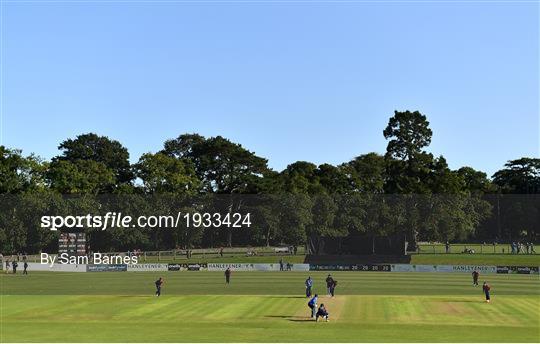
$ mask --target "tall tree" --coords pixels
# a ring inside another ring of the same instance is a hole
[[[178,158],[188,158],[195,161],[200,157],[203,144],[206,142],[206,138],[198,134],[183,134],[178,137],[179,138],[168,140],[164,143],[164,149],[161,151],[165,154]]]
[[[195,168],[192,162],[185,158],[175,158],[162,153],[152,154],[148,153],[142,155],[139,161],[135,166],[136,176],[142,180],[145,193],[172,193],[195,194],[199,192],[202,183],[198,178],[195,172]]]
[[[458,169],[457,173],[462,179],[464,184],[463,185],[464,189],[472,193],[493,193],[496,191],[495,187],[488,178],[486,173],[476,170],[471,167],[466,166]]]
[[[51,188],[52,189],[63,194],[99,194],[111,192],[115,186],[115,175],[113,170],[109,168],[103,163],[92,160],[78,160],[74,161],[60,160],[55,160],[50,165],[46,174],[46,178]]]
[[[384,193],[385,175],[385,161],[384,157],[376,153],[372,152],[367,154],[361,155],[346,163],[340,166],[349,179],[349,183],[352,190],[368,193]]]
[[[430,192],[429,187],[424,182],[427,178],[433,165],[433,155],[424,151],[424,148],[428,146],[431,142],[432,134],[427,118],[418,111],[411,112],[409,111],[401,112],[395,111],[394,116],[390,118],[389,122],[383,133],[384,137],[389,140],[385,157],[387,161],[387,168],[386,168],[388,179],[385,188],[388,193],[425,193]]]
[[[440,194],[456,194],[462,192],[464,187],[464,180],[458,173],[449,169],[446,159],[442,156],[432,160],[430,168],[430,172],[426,181],[425,181],[428,186],[431,193]]]
[[[347,194],[352,191],[349,179],[345,171],[341,167],[337,167],[329,164],[320,164],[315,172],[316,177],[319,183],[324,189],[326,193],[331,194]]]
[[[44,171],[44,166],[38,158],[34,156],[24,157],[20,150],[9,149],[4,146],[0,146],[0,194],[11,193],[18,193],[44,187],[43,175]]]
[[[412,112],[408,111],[400,112],[395,110],[393,118],[391,117],[387,126],[383,132],[385,138],[390,140],[387,146],[387,156],[396,159],[406,161],[412,161],[431,143],[432,131],[429,127],[429,123],[426,117],[417,111]]]
[[[78,135],[75,139],[68,139],[62,142],[58,147],[63,153],[59,156],[53,158],[53,162],[58,161],[68,161],[74,163],[81,161],[93,161],[101,163],[109,169],[113,171],[114,175],[114,184],[117,186],[122,184],[131,183],[134,177],[130,164],[128,151],[120,142],[110,139],[105,136],[99,136],[93,133]]]
[[[313,222],[312,209],[313,203],[309,196],[304,194],[291,194],[280,197],[279,227],[280,229],[277,239],[284,243],[292,245],[301,245],[307,243],[307,236],[308,228]]]
[[[280,174],[281,185],[284,191],[288,193],[301,194],[317,194],[324,193],[325,189],[320,183],[318,175],[318,170],[316,165],[312,163],[304,161],[298,161],[287,166]]]
[[[256,191],[262,181],[262,177],[271,170],[267,167],[267,160],[244,148],[239,144],[234,143],[220,136],[206,139],[200,135],[192,134],[180,135],[176,140],[165,141],[163,153],[178,158],[185,158],[193,162],[197,175],[202,182],[205,191],[219,193],[246,193]]]
[[[498,171],[493,175],[493,182],[500,187],[504,193],[533,194],[540,193],[540,159],[523,157],[519,159],[509,161],[505,164],[505,168]]]

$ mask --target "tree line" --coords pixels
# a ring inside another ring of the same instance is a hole
[[[168,213],[180,208],[186,211],[252,212],[255,223],[249,228],[142,228],[118,229],[100,232],[86,228],[91,244],[96,250],[111,251],[134,249],[166,249],[176,247],[288,244],[313,246],[318,237],[344,237],[357,234],[378,236],[404,234],[413,249],[417,241],[488,240],[506,241],[523,239],[534,241],[538,238],[540,184],[540,159],[525,157],[509,161],[490,178],[483,172],[467,166],[452,171],[443,155],[436,156],[426,151],[433,134],[426,116],[417,111],[395,111],[383,133],[388,142],[385,154],[367,153],[336,166],[299,161],[290,164],[282,171],[275,171],[268,166],[268,160],[223,137],[206,137],[196,134],[184,134],[166,141],[159,152],[143,154],[134,165],[130,163],[128,150],[117,140],[91,133],[67,139],[59,144],[60,154],[47,162],[34,155],[24,156],[20,150],[0,146],[0,252],[37,252],[44,249],[55,250],[58,233],[39,228],[39,216],[46,213],[73,214],[93,213],[110,209],[135,213]]]

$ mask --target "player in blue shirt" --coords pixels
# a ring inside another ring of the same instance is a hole
[[[316,293],[313,298],[308,302],[308,306],[311,310],[311,316],[312,318],[316,318],[317,308],[317,304],[318,296]]]

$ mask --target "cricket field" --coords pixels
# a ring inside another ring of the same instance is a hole
[[[540,342],[540,280],[538,275],[480,275],[480,283],[486,280],[492,285],[492,303],[484,303],[481,286],[473,286],[470,274],[462,273],[331,272],[338,282],[336,298],[327,297],[324,282],[327,272],[233,272],[230,286],[225,284],[223,272],[162,272],[48,273],[31,272],[28,276],[4,274],[0,275],[0,342]],[[304,281],[309,274],[315,281],[314,291],[322,295],[318,304],[324,303],[330,313],[330,322],[315,322],[310,319],[304,291]],[[154,281],[161,276],[165,279],[162,297],[154,297]]]

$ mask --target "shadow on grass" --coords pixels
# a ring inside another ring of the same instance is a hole
[[[292,322],[303,322],[314,321],[312,318],[308,317],[295,316],[281,315],[272,315],[268,316],[265,317],[269,318],[278,318],[285,319]]]
[[[287,319],[288,321],[295,322],[314,322],[316,321],[310,318],[300,318],[298,319]]]

